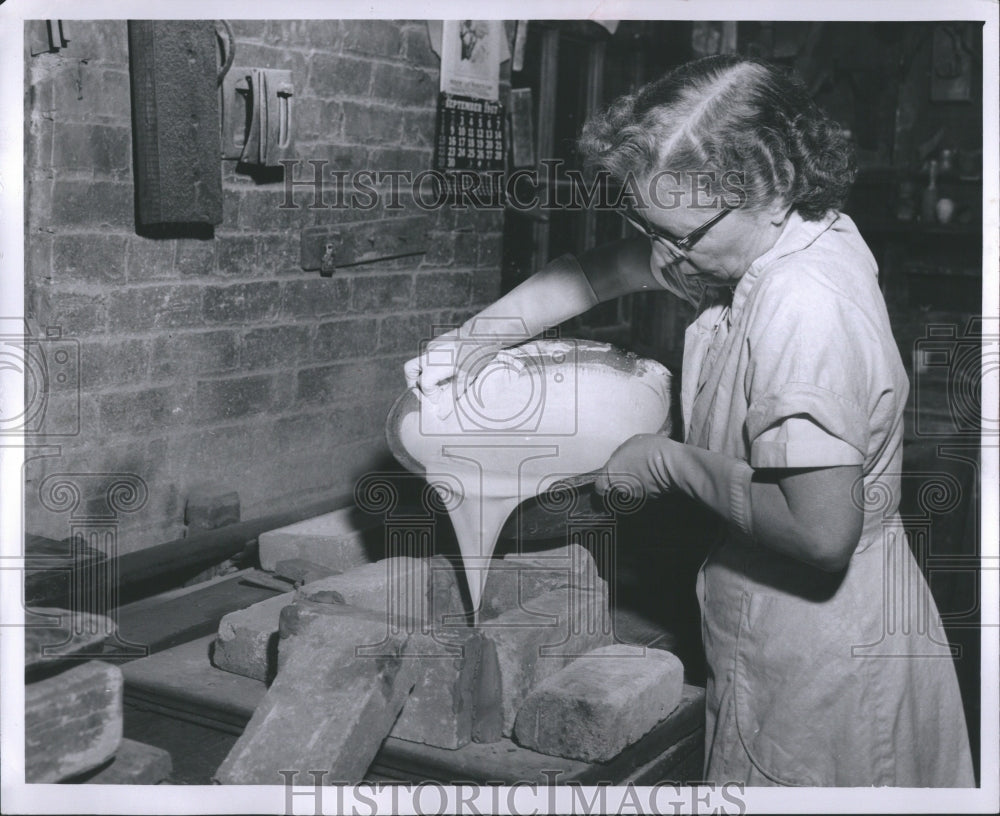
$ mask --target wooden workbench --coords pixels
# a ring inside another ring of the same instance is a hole
[[[246,573],[239,573],[170,592],[118,608],[116,616],[120,634],[126,642],[146,645],[150,656],[138,660],[109,654],[104,659],[120,663],[125,679],[125,736],[166,749],[172,754],[174,770],[170,781],[176,784],[207,784],[239,736],[266,690],[264,683],[214,668],[208,653],[222,615],[276,594],[277,590],[246,584]],[[687,684],[680,706],[647,736],[608,763],[587,763],[541,755],[506,740],[489,745],[471,744],[455,751],[387,738],[369,770],[369,779],[382,781],[493,782],[535,782],[544,785],[563,781],[651,784],[656,781],[692,781],[700,778],[703,753],[704,690]],[[672,634],[644,616],[615,609],[616,633],[630,642],[676,650]]]
[[[545,784],[566,782],[624,784],[651,784],[659,780],[686,781],[698,779],[701,772],[704,710],[704,690],[686,685],[679,707],[644,738],[607,763],[588,763],[544,755],[521,747],[506,739],[492,744],[472,743],[455,751],[387,737],[369,770],[369,779],[386,781],[491,782],[510,784],[516,782]],[[206,636],[121,666],[125,677],[126,733],[177,753],[179,749],[197,752],[198,767],[175,759],[175,781],[207,784],[266,692],[265,683],[223,671],[211,666],[209,654],[213,636]],[[183,746],[185,732],[193,743]]]

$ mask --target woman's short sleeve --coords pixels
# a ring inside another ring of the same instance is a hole
[[[755,305],[755,320],[747,338],[750,363],[746,372],[749,403],[746,421],[751,465],[756,468],[799,468],[862,464],[866,458],[871,432],[868,407],[874,355],[881,353],[881,344],[867,323],[864,314],[850,300],[812,276],[792,273],[772,277]]]

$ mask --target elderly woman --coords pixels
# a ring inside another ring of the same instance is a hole
[[[632,437],[613,454],[596,486],[605,491],[618,473],[638,479],[651,494],[677,490],[708,506],[718,518],[713,548],[698,576],[707,662],[706,779],[761,785],[970,786],[974,784],[964,718],[954,671],[936,609],[901,532],[897,509],[902,457],[903,409],[908,387],[878,285],[876,263],[851,220],[839,212],[854,174],[851,148],[837,127],[814,105],[802,84],[767,64],[733,57],[711,57],[684,65],[615,104],[585,128],[579,145],[588,161],[624,185],[623,215],[643,236],[554,261],[478,316],[437,342],[407,366],[407,379],[430,395],[463,361],[436,354],[470,340],[511,345],[602,302],[635,291],[664,289],[694,304],[697,316],[686,332],[682,376],[683,444],[658,434]]]

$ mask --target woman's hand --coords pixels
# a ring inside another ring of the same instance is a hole
[[[658,270],[678,264],[686,260],[686,255],[681,251],[668,246],[658,241],[651,241],[650,265],[651,270],[656,277]]]
[[[431,342],[422,353],[404,364],[404,374],[408,388],[417,388],[425,395],[434,393],[455,376],[457,369],[457,341]]]
[[[433,398],[440,393],[443,385],[454,379],[456,398],[464,392],[478,371],[503,348],[523,343],[545,330],[582,313],[598,303],[598,299],[579,263],[567,255],[554,260],[458,328],[430,341],[424,351],[403,365],[407,388],[417,388],[421,394]],[[619,267],[614,261],[617,256],[613,254],[604,260],[610,276]],[[648,287],[648,283],[618,292],[609,292],[606,299]]]
[[[404,364],[404,371],[407,387],[416,389],[419,396],[434,405],[439,418],[444,419],[451,414],[455,401],[464,394],[476,376],[490,360],[496,357],[501,348],[499,344],[458,339],[453,332],[431,341],[420,355]]]
[[[662,435],[656,434],[640,434],[632,437],[620,446],[611,456],[595,482],[595,488],[599,495],[604,495],[609,489],[613,488],[620,477],[625,477],[629,489],[634,489],[636,479],[644,495],[658,495],[669,491],[673,487],[668,460],[671,454],[671,446],[680,444]]]

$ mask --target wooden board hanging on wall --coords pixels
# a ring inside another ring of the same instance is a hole
[[[222,222],[222,189],[219,153],[220,116],[217,83],[217,49],[214,22],[193,20],[168,21],[128,21],[128,29],[135,165],[134,170],[137,228],[167,225],[216,225]]]

